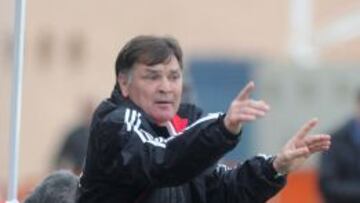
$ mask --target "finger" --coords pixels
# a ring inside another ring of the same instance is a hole
[[[256,120],[256,116],[247,114],[240,114],[236,115],[233,115],[231,119],[231,123],[235,124],[238,123],[252,121]]]
[[[253,115],[257,117],[261,117],[265,116],[265,115],[267,112],[268,111],[260,110],[253,108],[248,107],[243,109],[242,109],[240,113],[240,114]]]
[[[310,131],[311,130],[317,125],[318,121],[318,119],[316,118],[314,118],[310,120],[303,125],[297,133],[296,135],[297,139],[301,139],[305,137]]]
[[[331,142],[329,141],[322,141],[324,142],[317,143],[312,145],[308,147],[311,152],[322,151],[325,149],[326,150],[330,148],[331,144]]]
[[[245,107],[249,107],[260,110],[264,111],[268,111],[270,110],[270,106],[265,102],[261,100],[255,100],[247,99],[249,100],[241,101],[234,101],[232,104],[232,108],[235,109],[241,109]]]
[[[248,98],[249,98],[249,96],[251,92],[255,87],[255,85],[253,81],[249,82],[241,91],[238,95],[237,94],[236,100],[244,100]]]
[[[244,115],[239,115],[238,119],[240,120],[238,121],[244,122],[248,121],[252,121],[256,120],[256,116],[252,115],[242,114]]]
[[[270,110],[270,106],[265,102],[261,100],[259,101],[254,100],[250,100],[249,102],[249,106],[250,106],[256,109],[264,111],[268,111]]]
[[[328,135],[324,134],[319,134],[317,135],[310,135],[301,140],[296,140],[295,146],[298,147],[302,147],[306,146],[310,148],[311,147],[318,144],[324,142],[332,140],[330,139],[332,138]]]
[[[316,134],[318,135],[313,135],[306,137],[304,141],[307,146],[318,143],[328,141],[332,140],[331,139],[330,135],[324,134]]]
[[[310,152],[308,148],[307,147],[303,147],[301,148],[297,148],[299,149],[292,150],[287,153],[287,157],[289,161],[292,160],[294,160],[298,158],[304,158],[309,156]]]
[[[307,146],[308,148],[312,148],[320,146],[330,146],[331,145],[331,141],[329,140],[323,140],[325,141],[321,141],[313,143]]]
[[[306,146],[310,147],[324,145],[330,145],[331,143],[331,141],[329,140],[320,140],[322,141],[315,142],[309,145]]]
[[[321,145],[318,145],[311,148],[309,148],[309,151],[312,153],[320,152],[329,150],[330,146],[330,144],[325,144]]]

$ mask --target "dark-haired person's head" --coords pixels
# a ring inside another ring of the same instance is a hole
[[[131,100],[161,125],[173,118],[179,107],[182,93],[183,77],[182,70],[183,66],[182,51],[177,41],[170,37],[142,36],[138,36],[129,41],[122,49],[119,54],[116,61],[116,70],[117,82],[124,97]]]
[[[78,177],[68,171],[62,170],[53,173],[44,179],[26,199],[24,203],[75,203],[77,186],[78,184]]]

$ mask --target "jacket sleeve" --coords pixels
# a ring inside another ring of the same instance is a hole
[[[173,186],[181,184],[188,181],[198,175],[202,173],[205,169],[214,164],[227,152],[235,147],[238,142],[239,136],[233,135],[225,129],[223,122],[223,117],[218,115],[211,115],[200,119],[186,129],[182,134],[166,139],[155,137],[140,127],[141,120],[130,119],[123,121],[112,121],[104,123],[98,127],[99,140],[97,150],[100,150],[101,158],[99,165],[102,167],[108,167],[104,171],[115,171],[113,177],[118,177],[116,181],[120,181],[127,185],[134,185],[138,187],[154,187]]]
[[[207,200],[212,203],[222,202],[227,203],[237,202],[246,203],[261,203],[265,202],[281,190],[284,186],[286,182],[286,178],[284,176],[276,177],[276,173],[268,159],[263,156],[257,156],[246,161],[242,164],[240,164],[235,168],[231,169],[222,165],[218,165],[217,168],[207,175],[206,176],[205,180]]]

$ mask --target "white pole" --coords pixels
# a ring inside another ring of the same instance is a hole
[[[302,67],[310,68],[317,64],[318,60],[316,48],[313,44],[313,0],[290,0],[289,16],[290,18],[290,48],[290,55],[293,61],[298,65]]]
[[[14,43],[14,56],[13,69],[12,80],[11,113],[10,144],[10,157],[9,174],[8,197],[7,203],[18,203],[17,197],[18,183],[18,171],[19,155],[20,133],[21,109],[22,82],[23,75],[23,71],[25,31],[25,16],[26,0],[16,0],[15,11],[15,20]]]

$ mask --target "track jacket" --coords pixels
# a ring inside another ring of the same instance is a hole
[[[101,103],[94,114],[91,128],[87,155],[85,165],[78,189],[78,203],[131,203],[135,202],[154,203],[203,203],[207,202],[222,203],[236,202],[241,203],[249,202],[253,203],[264,202],[278,192],[285,185],[285,177],[274,178],[276,173],[268,159],[259,156],[249,160],[232,169],[217,164],[218,160],[235,147],[241,135],[234,135],[227,131],[223,123],[223,114],[211,114],[201,118],[201,111],[193,105],[181,105],[177,115],[166,127],[160,127],[144,112],[132,102],[124,99],[116,87],[110,98]]]

